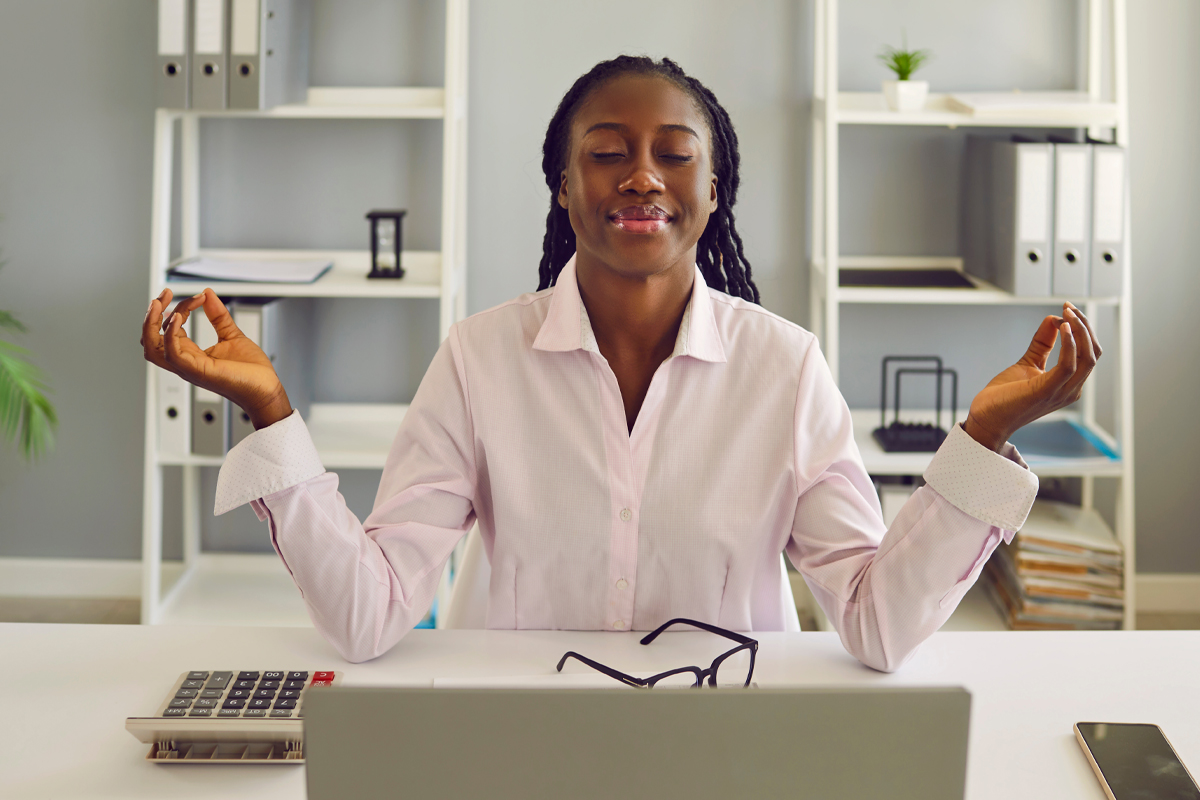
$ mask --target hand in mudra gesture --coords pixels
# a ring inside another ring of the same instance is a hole
[[[1062,316],[1047,316],[1040,325],[1025,355],[1014,365],[1000,373],[973,399],[964,428],[977,441],[997,451],[1017,429],[1080,398],[1083,385],[1103,352],[1090,324],[1074,305],[1065,302]],[[1058,361],[1052,369],[1046,370],[1049,356],[1059,335],[1063,339]]]
[[[141,342],[146,360],[183,378],[193,384],[221,395],[240,406],[250,417],[257,430],[290,415],[292,410],[283,386],[270,360],[260,347],[238,329],[227,309],[214,292],[208,289],[193,297],[180,301],[164,322],[162,313],[172,299],[171,289],[165,290],[151,302],[143,324]],[[191,312],[201,307],[218,335],[218,343],[202,351],[186,334],[183,327]]]

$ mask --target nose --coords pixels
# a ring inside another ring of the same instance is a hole
[[[646,195],[656,193],[662,193],[665,187],[650,153],[643,153],[631,160],[629,170],[618,185],[618,191],[624,194]]]

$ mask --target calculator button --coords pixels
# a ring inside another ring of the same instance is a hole
[[[333,681],[327,680],[318,680],[314,679],[310,685],[316,687],[331,686]]]
[[[278,689],[280,684],[280,680],[271,680],[265,679],[261,681],[258,687],[260,689]]]
[[[218,716],[223,717],[238,717],[241,712],[237,709],[220,709],[218,712]]]
[[[287,680],[292,681],[296,680],[303,681],[307,681],[309,674],[307,671],[293,671],[287,673]]]
[[[198,680],[203,681],[207,679],[209,675],[209,671],[192,671],[187,674],[187,680]]]
[[[256,671],[239,671],[237,681],[256,681],[260,678],[260,673]]]
[[[265,708],[261,709],[249,708],[244,711],[243,717],[266,717],[268,712]]]
[[[314,673],[313,680],[316,681],[332,681],[335,677],[336,673],[333,671],[318,671]]]
[[[233,688],[238,689],[253,689],[255,685],[255,680],[239,680],[233,683]]]
[[[218,699],[204,698],[196,700],[193,706],[195,708],[215,708],[219,706],[220,702]]]
[[[206,688],[223,689],[227,687],[232,677],[232,672],[228,671],[219,671],[213,673],[206,684]]]
[[[229,709],[239,709],[244,707],[246,701],[241,699],[226,699],[221,707]]]
[[[271,705],[271,699],[261,699],[257,698],[249,701],[247,706],[252,709],[268,709]]]
[[[263,674],[264,680],[282,680],[284,675],[283,671],[268,671]]]
[[[279,709],[294,709],[298,700],[290,699],[279,699],[274,703],[274,708]]]
[[[189,688],[198,689],[203,688],[204,684],[204,680],[186,680],[181,683],[181,688]]]
[[[184,698],[179,698],[173,699],[169,702],[169,708],[188,708],[191,704],[191,700]]]
[[[303,689],[305,684],[305,680],[288,680],[283,683],[283,689]]]
[[[270,717],[291,717],[293,712],[287,709],[274,709],[270,711]]]
[[[198,693],[198,689],[180,688],[175,695],[176,698],[195,698]]]
[[[301,694],[301,690],[284,690],[279,693],[279,699],[298,699]]]
[[[228,697],[231,699],[247,699],[252,695],[252,690],[246,689],[231,689],[228,693]]]
[[[253,695],[255,699],[273,699],[275,695],[275,690],[267,689],[261,689],[256,691]]]
[[[194,708],[189,712],[189,716],[196,717],[206,717],[211,716],[212,709],[208,708]]]
[[[224,693],[222,690],[216,689],[202,689],[199,694],[199,698],[218,699],[222,697]]]
[[[166,708],[163,713],[163,717],[183,716],[187,716],[187,709],[183,708]]]

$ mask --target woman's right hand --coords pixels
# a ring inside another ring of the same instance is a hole
[[[146,360],[183,378],[194,385],[216,392],[241,407],[249,416],[256,430],[290,416],[292,411],[286,392],[270,360],[260,347],[238,329],[226,307],[212,290],[207,288],[196,296],[180,301],[164,322],[162,313],[170,303],[173,294],[168,288],[152,301],[143,324],[141,342]],[[183,327],[191,312],[202,307],[218,336],[218,343],[203,351],[187,336]]]

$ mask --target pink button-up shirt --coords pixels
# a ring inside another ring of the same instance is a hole
[[[630,433],[616,377],[598,348],[577,287],[573,259],[551,289],[529,294],[455,324],[434,358],[394,439],[371,514],[361,523],[345,506],[335,474],[325,472],[299,413],[254,433],[230,451],[218,478],[216,514],[250,501],[305,599],[316,628],[350,661],[366,660],[387,651],[427,613],[451,550],[477,519],[491,567],[488,628],[646,630],[679,615],[737,630],[782,630],[786,619],[779,554],[786,551],[854,656],[878,669],[894,669],[946,620],[997,544],[1021,526],[1037,492],[1037,481],[1010,444],[1003,455],[987,450],[956,425],[924,475],[928,484],[915,492],[889,530],[853,438],[851,418],[813,334],[759,307],[706,287],[699,269],[673,354],[658,368]]]

